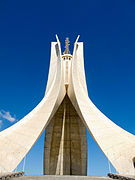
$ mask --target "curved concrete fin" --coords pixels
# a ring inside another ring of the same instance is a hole
[[[78,35],[76,39],[75,44],[77,43],[80,37],[80,35]]]
[[[48,81],[47,83],[45,95],[46,95],[48,91],[49,91],[55,76],[57,69],[57,58],[58,60],[56,50],[57,50],[57,46],[58,46],[57,42],[51,42],[51,53],[49,70]]]
[[[59,58],[61,62],[61,49],[60,42],[57,35],[56,34],[56,38],[57,42],[51,42],[51,50],[50,65],[48,78],[48,82],[47,83],[45,95],[46,95],[48,91],[49,91],[51,86],[54,79],[57,68],[57,64],[58,58]]]
[[[87,88],[85,75],[84,62],[83,47],[83,42],[77,42],[78,38],[79,39],[79,35],[75,43],[73,54],[73,58],[72,62],[73,61],[77,58],[78,61],[77,62],[78,64],[76,65],[80,67],[78,70],[78,74],[80,74],[79,79],[79,80],[82,85],[82,87],[86,94],[88,94]],[[76,55],[76,51],[78,52]]]
[[[47,91],[46,95],[42,100],[36,107],[34,110],[33,110],[27,115],[17,123],[5,130],[1,132],[0,133],[0,173],[13,171],[21,161],[31,148],[40,136],[44,129],[48,124],[50,120],[53,116],[57,110],[63,99],[65,95],[65,89],[63,79],[63,73],[61,57],[61,53],[60,44],[58,43],[52,43],[51,62],[51,66],[55,63],[56,70],[52,66],[51,68],[50,66],[50,70],[53,75],[53,78],[49,77]]]
[[[89,98],[87,93],[86,90],[86,86],[84,70],[82,66],[82,60],[79,53],[83,51],[83,47],[82,43],[77,43],[76,41],[74,48],[74,52],[72,61],[72,65],[71,82],[69,88],[68,94],[77,112],[81,118],[90,133],[98,145],[112,164],[120,174],[124,174],[135,175],[135,170],[134,166],[133,159],[135,156],[135,136],[129,133],[118,126],[109,119],[99,110],[96,107]]]
[[[60,44],[60,43],[57,33],[56,35],[56,39],[58,44]]]

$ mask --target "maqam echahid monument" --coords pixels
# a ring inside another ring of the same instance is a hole
[[[57,42],[51,42],[51,54],[49,74],[45,95],[41,102],[27,115],[17,123],[1,132],[0,133],[0,173],[12,172],[17,166],[29,151],[45,129],[46,129],[45,135],[44,152],[44,175],[87,175],[87,144],[86,127],[94,139],[105,155],[120,174],[129,175],[135,175],[135,136],[124,130],[115,124],[96,108],[88,96],[87,87],[85,77],[83,49],[83,42],[78,42],[78,37],[74,45],[73,55],[70,54],[68,46],[69,46],[68,37],[66,40],[66,48],[62,56],[60,44],[58,37],[56,35]]]

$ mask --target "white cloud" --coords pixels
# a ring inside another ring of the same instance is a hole
[[[2,120],[0,120],[0,125],[1,125],[3,119],[5,119],[9,121],[10,122],[12,122],[16,121],[15,115],[13,118],[10,113],[11,112],[7,112],[3,110],[1,110],[0,113],[0,117]]]

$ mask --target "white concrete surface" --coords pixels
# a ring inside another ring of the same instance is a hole
[[[68,94],[77,112],[83,121],[88,130],[98,145],[116,169],[120,174],[131,175],[135,175],[135,168],[133,164],[133,159],[135,156],[135,136],[129,133],[121,128],[115,124],[109,119],[99,110],[96,107],[89,98],[87,92],[85,76],[84,71],[83,48],[83,43],[81,42],[76,42],[74,48],[72,63],[71,80],[69,84],[70,84],[68,91]]]
[[[129,175],[135,175],[135,170],[133,162],[135,155],[135,136],[129,133],[121,128],[115,124],[109,119],[99,110],[95,106],[89,98],[87,91],[87,87],[85,77],[84,65],[83,52],[83,42],[75,42],[74,50],[72,59],[65,61],[62,57],[59,39],[57,37],[57,42],[53,42],[51,48],[51,57],[49,75],[45,96],[36,108],[17,123],[4,131],[0,132],[0,172],[8,172],[13,171],[23,158],[28,152],[37,140],[43,131],[47,126],[55,114],[62,101],[67,93],[68,96],[80,118],[98,145],[116,169],[120,174]]]
[[[52,75],[52,77],[49,75],[48,83],[47,88],[46,95],[36,108],[34,109],[27,115],[17,123],[16,124],[1,132],[0,133],[0,173],[13,171],[21,161],[31,148],[40,136],[44,129],[47,125],[57,110],[63,99],[65,95],[64,79],[63,78],[61,54],[61,50],[59,41],[56,42],[58,43],[52,43],[52,47],[51,62],[54,66],[55,67],[55,71],[53,71],[50,67],[50,71]]]

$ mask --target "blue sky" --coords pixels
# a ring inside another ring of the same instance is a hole
[[[50,57],[50,45],[51,41],[55,41],[55,34],[58,34],[62,47],[62,52],[64,49],[64,41],[66,37],[70,37],[70,51],[72,52],[74,42],[78,34],[80,34],[80,41],[84,41],[84,50],[86,77],[87,81],[89,96],[97,107],[114,122],[131,133],[135,134],[135,46],[135,0],[84,0],[68,0],[47,1],[41,0],[37,1],[33,0],[17,0],[7,1],[1,0],[0,3],[0,125],[2,130],[10,126],[19,120],[32,110],[43,98],[46,86]],[[88,175],[97,175],[104,176],[109,172],[107,160],[88,133]],[[44,132],[43,134],[28,154],[26,158],[25,174],[42,174],[43,156],[43,150]],[[22,171],[23,162],[18,166],[17,171]],[[116,171],[111,166],[112,172]]]

